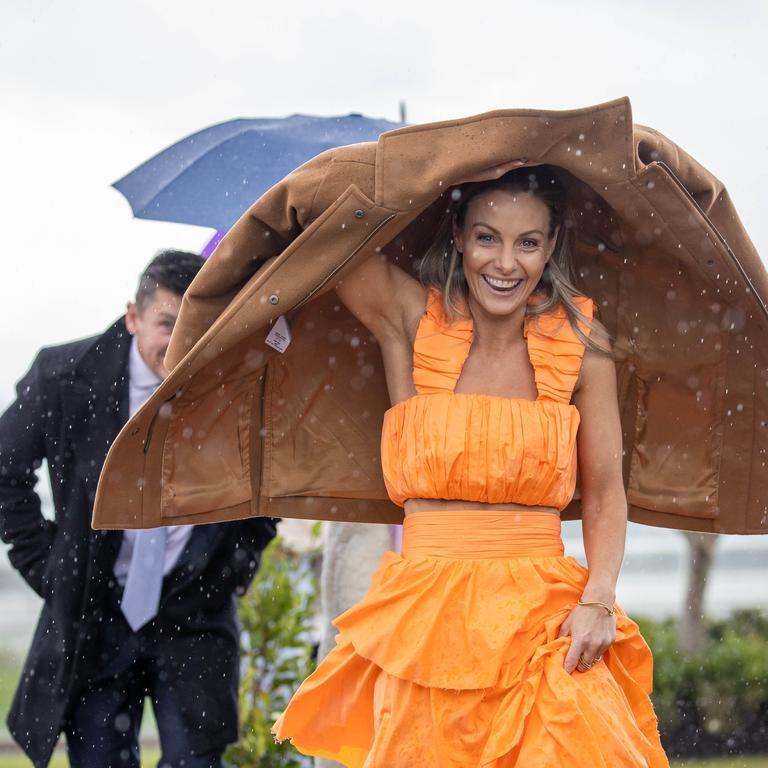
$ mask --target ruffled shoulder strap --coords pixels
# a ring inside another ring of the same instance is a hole
[[[443,392],[453,392],[471,347],[473,324],[471,318],[460,318],[451,322],[444,308],[441,294],[435,288],[429,288],[426,308],[417,330],[413,354],[413,379],[418,394],[431,394]]]
[[[561,304],[546,313],[538,315],[528,315],[525,326],[529,357],[534,370],[539,399],[553,400],[558,402],[569,403],[578,378],[585,348],[584,342],[577,336]],[[581,296],[575,298],[575,303],[582,314],[589,319],[593,319],[595,307],[591,299]],[[590,328],[581,322],[579,327],[585,335],[589,336]]]

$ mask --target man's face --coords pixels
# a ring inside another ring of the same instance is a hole
[[[128,331],[136,338],[139,352],[145,363],[155,374],[164,379],[169,374],[163,362],[180,309],[182,296],[162,288],[157,288],[141,310],[132,302],[128,304],[125,318]]]

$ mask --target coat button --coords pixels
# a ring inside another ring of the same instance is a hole
[[[276,294],[272,294],[269,298],[269,302],[274,305],[278,304],[279,300],[279,298]]]
[[[361,219],[365,216],[365,212],[361,209],[357,209],[356,211],[355,209],[354,215],[356,218]]]

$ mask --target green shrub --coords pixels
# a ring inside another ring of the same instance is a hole
[[[678,651],[678,623],[671,619],[659,622],[644,619],[638,620],[642,633],[654,653],[654,689],[652,697],[659,720],[660,729],[668,746],[674,754],[688,754],[698,751],[726,751],[734,749],[768,749],[768,614],[756,608],[737,612],[725,619],[707,621],[708,642],[705,651],[700,655],[684,656]]]
[[[670,619],[658,622],[645,619],[637,619],[641,632],[653,653],[654,672],[653,677],[653,697],[654,707],[660,723],[668,726],[676,724],[679,716],[678,703],[685,679],[682,668],[682,660],[678,648],[678,630],[676,620]]]
[[[698,660],[699,682],[698,704],[706,720],[706,730],[712,733],[727,733],[737,730],[756,715],[761,708],[768,708],[768,617],[757,610],[737,612],[728,622],[713,623],[709,629],[710,640],[707,650]]]
[[[246,596],[241,600],[239,609],[242,631],[240,698],[240,741],[226,751],[224,758],[227,765],[248,768],[298,768],[311,765],[311,761],[297,754],[288,742],[277,744],[270,732],[272,724],[285,707],[298,685],[314,668],[312,636],[315,596],[318,589],[311,556],[300,556],[285,549],[278,536],[264,551],[260,569]]]

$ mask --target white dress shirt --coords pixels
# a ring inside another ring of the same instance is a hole
[[[139,352],[135,336],[132,340],[129,358],[129,415],[133,415],[155,390],[162,380],[145,363]],[[193,527],[192,525],[167,526],[168,535],[166,546],[163,574],[166,575],[172,570],[188,541]],[[123,536],[122,542],[113,571],[118,583],[124,587],[127,576],[133,551],[134,542],[137,532],[133,530],[125,530]]]

